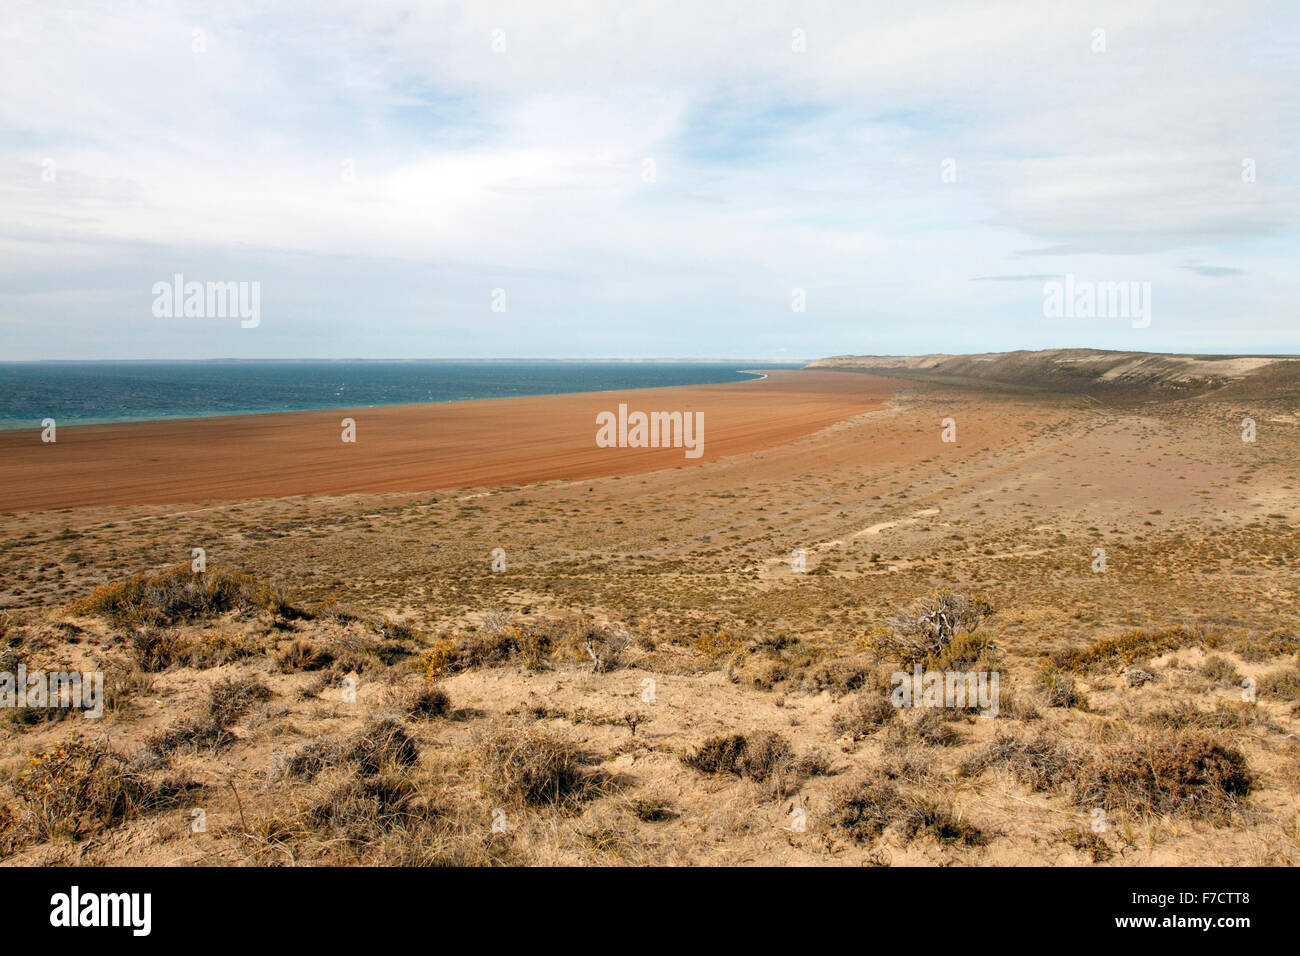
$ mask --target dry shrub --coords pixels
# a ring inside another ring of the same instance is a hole
[[[1220,686],[1227,686],[1240,685],[1243,676],[1234,663],[1219,655],[1210,655],[1199,669],[1201,674]]]
[[[228,726],[243,716],[257,703],[269,700],[272,695],[271,689],[259,678],[254,675],[228,678],[212,685],[209,692],[208,716],[222,726]]]
[[[415,652],[411,647],[399,640],[382,638],[367,634],[348,634],[332,640],[321,652],[326,664],[332,664],[337,671],[344,673],[354,671],[360,674],[379,668],[391,666]]]
[[[596,788],[597,779],[583,768],[584,760],[579,749],[568,740],[544,728],[526,725],[510,725],[485,734],[476,742],[482,769],[484,786],[493,796],[512,803],[533,807],[570,804],[590,796]]]
[[[888,698],[868,692],[856,697],[839,708],[832,716],[832,728],[836,735],[851,735],[855,740],[865,738],[894,720],[897,709]]]
[[[1258,682],[1257,689],[1259,693],[1269,697],[1273,697],[1287,701],[1295,701],[1300,700],[1300,668],[1287,668],[1271,671],[1261,676]]]
[[[457,664],[463,668],[491,666],[506,663],[518,649],[518,640],[522,633],[521,629],[512,626],[499,631],[480,631],[463,636],[458,643]]]
[[[431,820],[432,810],[417,801],[418,792],[410,780],[400,774],[385,774],[371,777],[350,777],[330,789],[306,806],[300,816],[303,825],[334,840],[358,846],[369,845],[384,833],[400,828],[411,828]]]
[[[882,685],[876,658],[869,655],[856,655],[852,657],[822,661],[807,669],[800,682],[799,689],[805,693],[813,694],[829,691],[837,697],[865,687]],[[887,676],[882,686],[888,687]]]
[[[277,758],[275,769],[279,776],[285,777],[311,779],[326,768],[352,764],[360,775],[366,776],[378,774],[387,767],[410,766],[419,760],[419,748],[400,722],[390,716],[380,716],[371,719],[365,726],[350,736],[342,739],[319,737],[307,742],[291,755]]]
[[[1031,738],[1019,737],[999,733],[992,742],[965,759],[959,766],[961,776],[974,777],[990,767],[1007,769],[1022,785],[1035,792],[1054,790],[1071,778],[1079,763],[1079,754],[1045,733]]]
[[[950,808],[931,801],[924,797],[901,790],[893,783],[878,776],[870,776],[846,783],[832,794],[826,820],[826,825],[858,843],[868,843],[880,837],[886,829],[895,828],[906,841],[928,833],[941,843],[982,844],[987,840],[978,828],[962,819]]]
[[[202,573],[193,573],[188,564],[182,564],[156,575],[139,574],[122,581],[103,585],[71,607],[74,614],[102,617],[118,625],[152,625],[191,621],[224,613],[231,610],[264,610],[278,617],[291,617],[302,615],[289,605],[280,591],[243,573],[213,567]]]
[[[133,770],[122,756],[100,745],[69,742],[31,756],[27,765],[11,784],[18,803],[4,811],[12,831],[10,838],[11,845],[57,837],[78,839],[118,824],[140,813],[172,806],[184,787],[173,781],[157,783],[141,772]]]
[[[948,651],[950,645],[959,633],[976,631],[983,619],[992,614],[992,608],[982,596],[972,596],[946,589],[920,599],[910,608],[896,611],[891,621],[890,633],[876,638],[876,646],[883,653],[896,655],[907,664],[937,661]]]
[[[320,670],[333,664],[333,655],[328,651],[317,647],[309,641],[302,639],[295,639],[277,655],[277,666],[281,672],[290,673]]]
[[[900,721],[890,725],[885,745],[891,748],[906,747],[916,742],[929,747],[944,747],[955,746],[963,742],[963,736],[946,721],[939,711],[932,708],[909,708],[909,713]]]
[[[128,639],[134,663],[143,671],[150,673],[162,672],[174,666],[181,666],[188,661],[192,652],[192,644],[177,633],[160,628],[150,626],[132,633]]]
[[[1058,652],[1052,655],[1051,660],[1057,669],[1078,674],[1082,674],[1097,666],[1127,666],[1200,641],[1202,636],[1182,627],[1175,627],[1156,632],[1134,630],[1118,637],[1102,639],[1084,648]]]
[[[737,734],[717,736],[708,739],[694,752],[682,756],[682,763],[701,772],[715,774],[731,774],[757,781],[764,781],[776,775],[782,775],[792,768],[795,760],[794,749],[782,735],[768,731],[757,731],[749,734]]]
[[[1078,772],[1075,801],[1079,805],[1134,813],[1181,814],[1199,818],[1223,818],[1233,811],[1252,788],[1254,780],[1243,753],[1198,730],[1164,732],[1109,748],[1083,762]]]
[[[146,763],[156,762],[179,753],[215,752],[238,739],[227,728],[241,717],[256,703],[270,699],[272,691],[259,678],[250,676],[230,678],[215,683],[210,689],[207,711],[204,715],[184,717],[166,728],[149,735],[145,741],[144,750],[137,756],[137,762]]]
[[[1048,662],[1039,668],[1034,677],[1034,689],[1047,707],[1075,708],[1087,710],[1088,705],[1087,696],[1076,688],[1075,678],[1072,674],[1053,663]]]
[[[426,685],[413,692],[405,702],[404,713],[408,719],[423,720],[446,716],[450,713],[451,708],[450,697],[444,689],[435,685]]]
[[[176,754],[184,753],[215,752],[235,741],[236,737],[218,721],[209,716],[192,716],[182,718],[162,730],[150,734],[145,740],[143,752],[136,757],[137,762],[143,764],[153,763]]]

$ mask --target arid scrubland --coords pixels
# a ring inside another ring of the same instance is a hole
[[[647,474],[451,492],[251,500],[225,504],[112,507],[6,514],[0,544],[3,666],[104,672],[105,713],[95,721],[56,707],[0,712],[0,854],[6,863],[275,864],[1293,864],[1300,861],[1300,425],[1294,401],[1202,398],[1116,403],[925,382],[905,387],[885,411],[868,413],[780,447]],[[998,672],[999,711],[892,706],[892,673],[922,670]],[[954,609],[951,627],[916,626],[937,608]],[[1254,443],[1241,440],[1245,417],[1258,425]],[[194,548],[204,549],[206,571],[191,572]],[[953,419],[956,442],[941,440],[942,420]]]

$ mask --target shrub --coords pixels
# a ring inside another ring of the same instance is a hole
[[[1058,788],[1070,778],[1078,764],[1078,755],[1046,734],[1040,734],[1032,738],[1023,738],[999,733],[992,742],[964,760],[958,768],[961,776],[974,777],[990,767],[1005,768],[1023,785],[1033,791],[1046,791]]]
[[[459,653],[455,642],[444,638],[436,642],[431,648],[427,649],[413,665],[414,669],[421,673],[426,681],[433,682],[455,669],[459,663]]]
[[[1035,676],[1035,689],[1047,707],[1055,707],[1087,709],[1088,703],[1087,696],[1077,689],[1073,675],[1052,663],[1047,663],[1039,669]]]
[[[177,634],[160,628],[150,626],[131,634],[128,639],[135,664],[143,671],[150,673],[157,673],[182,664],[189,656],[191,649],[190,644]]]
[[[277,665],[280,671],[288,673],[319,670],[333,664],[333,655],[328,651],[318,648],[310,642],[302,639],[297,639],[281,650],[277,658]]]
[[[832,716],[832,728],[836,735],[850,734],[854,739],[861,739],[868,736],[892,721],[896,717],[897,709],[888,698],[868,692],[856,697],[837,710]]]
[[[565,739],[543,728],[533,726],[511,725],[487,734],[478,740],[478,750],[486,789],[495,796],[507,801],[527,806],[561,805],[580,800],[591,794],[595,787],[595,778],[583,769],[583,758],[577,747]]]
[[[228,678],[212,685],[209,692],[208,716],[223,726],[228,726],[244,715],[255,703],[270,700],[273,691],[258,677],[248,676]]]
[[[945,589],[920,599],[909,609],[896,611],[891,622],[891,633],[878,639],[877,643],[881,650],[895,653],[907,664],[918,663],[935,660],[946,651],[959,632],[974,632],[983,619],[992,613],[992,608],[985,599]]]
[[[1162,733],[1110,748],[1080,766],[1074,800],[1078,805],[1139,813],[1184,814],[1194,817],[1222,817],[1234,809],[1253,787],[1253,778],[1244,754],[1199,731],[1175,731]]]
[[[1287,701],[1295,701],[1300,700],[1300,668],[1290,668],[1271,671],[1261,676],[1258,683],[1257,690],[1261,694]]]
[[[73,604],[72,611],[77,614],[103,617],[118,625],[145,625],[184,622],[212,616],[236,609],[263,610],[278,616],[296,616],[300,614],[287,603],[281,592],[244,573],[213,568],[201,573],[191,572],[189,564],[182,564],[156,575],[141,574],[97,588],[87,597]]]
[[[413,693],[407,701],[405,707],[405,715],[410,719],[428,719],[445,716],[449,713],[451,708],[449,695],[440,687],[433,685],[426,685]]]
[[[1130,665],[1191,644],[1199,639],[1197,635],[1181,627],[1176,627],[1156,632],[1134,630],[1117,637],[1102,639],[1084,648],[1058,652],[1052,655],[1051,660],[1055,667],[1064,671],[1081,674],[1098,665]]]
[[[402,725],[392,717],[381,716],[373,718],[361,729],[349,737],[341,739],[318,737],[304,744],[291,755],[278,757],[275,768],[281,776],[311,779],[326,768],[353,763],[360,775],[367,776],[378,774],[388,766],[408,766],[417,762],[419,755],[418,747]]]
[[[938,710],[927,708],[910,708],[908,716],[897,724],[891,725],[887,742],[890,747],[906,747],[915,741],[930,747],[941,747],[954,746],[962,742],[962,737],[944,718]]]
[[[827,816],[827,825],[859,843],[872,842],[888,828],[895,827],[905,839],[911,839],[927,832],[940,842],[979,845],[986,841],[978,828],[964,821],[949,808],[930,801],[923,797],[903,792],[892,782],[872,776],[848,783],[832,794]]]
[[[174,783],[153,784],[144,774],[131,770],[124,758],[100,745],[70,742],[31,756],[27,766],[15,779],[12,786],[20,804],[6,811],[24,839],[47,839],[60,836],[77,839],[118,824],[137,814],[171,805],[182,787]]]
[[[1235,664],[1220,655],[1210,655],[1200,668],[1200,673],[1218,685],[1225,686],[1240,685],[1243,677]]]
[[[856,655],[852,657],[821,661],[807,670],[800,682],[800,688],[803,692],[812,694],[828,691],[837,696],[877,684],[877,664],[871,655]],[[887,678],[883,683],[884,688],[888,686]]]
[[[701,772],[715,774],[728,773],[760,782],[789,770],[794,761],[794,751],[788,741],[779,734],[768,731],[757,731],[749,734],[733,734],[709,738],[697,750],[681,757],[683,764]]]
[[[236,738],[221,723],[209,716],[191,716],[180,719],[164,729],[150,734],[145,740],[145,752],[138,757],[141,761],[167,757],[180,753],[197,753],[204,750],[214,752],[233,742]]]

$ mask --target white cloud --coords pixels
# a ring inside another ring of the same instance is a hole
[[[592,340],[635,347],[643,354],[746,352],[739,329],[804,354],[865,349],[855,336],[887,335],[909,350],[988,348],[985,337],[1045,334],[1014,283],[969,283],[970,277],[1106,270],[1163,277],[1175,301],[1201,277],[1180,266],[1189,254],[1241,264],[1248,274],[1186,296],[1188,315],[1208,328],[1297,291],[1282,265],[1295,257],[1296,76],[1276,7],[1116,2],[1074,11],[1043,3],[939,4],[869,9],[842,4],[300,3],[238,8],[164,5],[126,12],[88,5],[10,4],[0,16],[0,128],[0,232],[7,254],[0,268],[0,311],[48,332],[25,337],[22,358],[63,354],[74,328],[83,347],[153,355],[168,335],[134,340],[108,324],[149,306],[120,282],[91,307],[73,297],[55,308],[20,290],[25,272],[58,269],[75,288],[78,274],[158,276],[223,268],[257,272],[273,301],[297,303],[244,345],[256,354],[295,354],[319,327],[313,354],[365,354],[377,344],[427,355],[476,352],[477,311],[493,283],[521,283],[531,319],[509,340],[521,353],[584,354]],[[810,313],[790,323],[789,288],[810,289]],[[1153,327],[1151,347],[1177,347],[1178,327]],[[339,295],[339,274],[370,289],[356,300]],[[370,302],[379,316],[360,323],[341,312]],[[1260,320],[1260,341],[1277,347],[1277,325]],[[941,182],[940,161],[955,159],[957,182]],[[1106,53],[1092,52],[1092,30],[1106,29]],[[807,53],[791,51],[793,29],[806,31]],[[1241,182],[1244,158],[1257,163],[1257,182]],[[492,52],[494,29],[504,30],[505,52]],[[44,160],[55,162],[55,182],[41,180]],[[644,160],[654,160],[654,182],[643,181]]]

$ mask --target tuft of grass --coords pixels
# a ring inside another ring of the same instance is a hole
[[[273,692],[260,678],[253,676],[227,678],[214,684],[209,692],[208,716],[222,726],[228,726],[243,716],[257,703],[269,700]]]
[[[426,685],[413,692],[405,703],[404,712],[408,719],[423,720],[447,716],[451,709],[450,697],[441,687],[434,685]]]
[[[596,778],[585,770],[583,756],[578,748],[568,740],[541,727],[524,725],[510,725],[485,734],[476,742],[484,786],[493,796],[518,805],[535,807],[571,804],[592,795],[596,787]]]
[[[1046,706],[1050,707],[1073,708],[1084,710],[1088,708],[1088,697],[1076,688],[1074,675],[1069,671],[1052,662],[1047,662],[1035,673],[1034,688]]]
[[[851,735],[855,740],[865,738],[893,721],[898,710],[888,698],[868,692],[854,698],[838,709],[832,716],[832,729],[837,736]]]
[[[710,738],[693,752],[683,755],[681,759],[685,765],[703,773],[730,774],[761,782],[775,775],[782,775],[791,768],[795,760],[794,750],[782,735],[768,731],[757,731],[749,734],[720,735]]]
[[[993,741],[965,759],[959,766],[959,775],[972,778],[990,767],[1007,769],[1022,785],[1035,792],[1055,790],[1071,778],[1078,764],[1079,757],[1074,751],[1046,734],[1028,738],[999,733]]]
[[[418,746],[399,721],[390,716],[377,716],[352,735],[345,738],[318,737],[304,744],[291,755],[279,757],[275,767],[281,777],[312,779],[324,769],[344,765],[352,765],[361,776],[374,776],[389,767],[400,767],[414,765],[420,756]]]
[[[333,655],[328,651],[317,647],[309,641],[297,639],[281,650],[277,657],[277,665],[280,671],[287,673],[320,670],[333,664]]]
[[[987,840],[979,828],[964,820],[950,808],[902,790],[893,783],[878,776],[870,776],[848,782],[832,794],[825,825],[858,843],[869,843],[880,837],[888,828],[895,828],[904,839],[909,840],[928,833],[941,843],[973,845],[982,845]]]
[[[1259,693],[1269,697],[1273,697],[1287,701],[1300,701],[1300,668],[1284,668],[1268,672],[1261,676],[1258,682],[1257,689]]]
[[[1199,669],[1201,674],[1219,686],[1240,686],[1242,679],[1242,675],[1236,665],[1220,655],[1210,655]]]
[[[1144,724],[1167,730],[1198,729],[1208,731],[1243,731],[1253,726],[1273,727],[1266,715],[1253,703],[1218,703],[1212,710],[1204,711],[1189,701],[1182,701],[1146,714],[1141,719]]]

